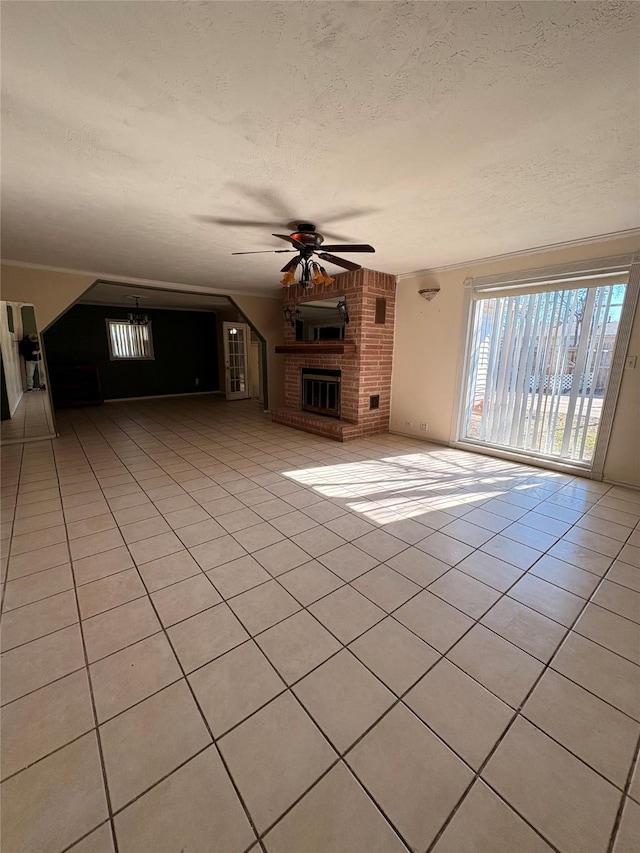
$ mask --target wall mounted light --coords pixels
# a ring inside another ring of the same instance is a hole
[[[435,287],[431,288],[425,288],[418,291],[419,295],[428,301],[431,301],[440,291],[440,287]]]
[[[285,322],[289,324],[291,327],[295,327],[296,321],[300,319],[300,313],[299,309],[292,310],[289,306],[284,309],[284,316]]]
[[[339,314],[340,318],[344,324],[349,324],[349,316],[347,310],[346,301],[344,300],[337,303],[336,307]]]

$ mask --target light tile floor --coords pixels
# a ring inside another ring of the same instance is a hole
[[[47,391],[38,389],[30,392],[25,391],[11,419],[2,422],[1,434],[0,439],[3,443],[16,443],[36,438],[51,437],[55,434],[49,397]]]
[[[640,844],[638,653],[640,645],[640,493],[388,435],[342,445],[274,424],[254,404],[202,399],[136,402],[68,412],[59,417],[60,439],[2,448],[3,482],[2,754],[3,849],[8,853],[108,853],[240,853],[249,849],[280,853],[393,853],[410,850],[440,853],[629,853]]]

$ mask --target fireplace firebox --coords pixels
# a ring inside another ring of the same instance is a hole
[[[340,393],[341,371],[337,370],[310,368],[302,368],[302,410],[334,418],[340,418]]]

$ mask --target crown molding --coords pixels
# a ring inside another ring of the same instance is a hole
[[[398,282],[412,277],[431,275],[454,270],[467,268],[474,265],[500,261],[550,251],[571,248],[619,239],[637,237],[640,241],[640,227],[616,232],[552,244],[496,255],[480,258],[471,259],[463,262],[418,270],[397,275]]]
[[[236,296],[247,296],[281,300],[281,294],[267,294],[256,291],[242,290],[228,290],[161,280],[150,280],[142,278],[114,275],[114,274],[57,267],[7,259],[1,259],[0,264],[8,266],[83,276],[92,277],[97,281],[111,282],[111,283],[175,291],[205,295]]]

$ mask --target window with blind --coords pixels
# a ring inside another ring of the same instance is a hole
[[[107,332],[110,355],[110,360],[149,360],[154,359],[151,327],[151,323],[144,325],[133,325],[126,321],[106,319]]]
[[[461,440],[590,467],[593,459],[627,286],[627,271],[552,280],[506,283],[495,286],[473,286],[461,436]]]

